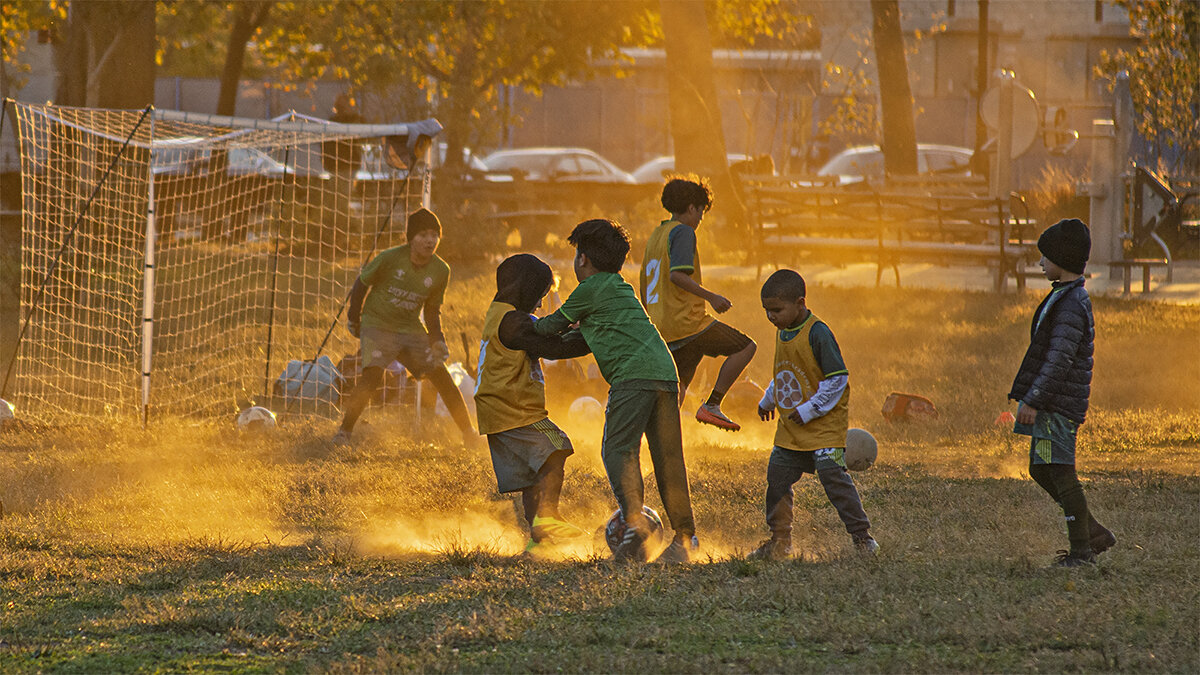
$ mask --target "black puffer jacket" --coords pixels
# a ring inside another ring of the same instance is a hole
[[[1041,304],[1035,313],[1031,329],[1031,343],[1024,357],[1008,397],[1037,409],[1059,413],[1077,423],[1083,423],[1086,415],[1092,377],[1094,344],[1094,323],[1090,298],[1084,286],[1084,278],[1055,285],[1055,290]],[[1046,314],[1039,324],[1038,319],[1044,307]]]

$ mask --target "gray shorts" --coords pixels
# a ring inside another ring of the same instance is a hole
[[[564,452],[568,455],[573,454],[573,448],[567,435],[547,418],[532,424],[505,431],[487,435],[490,452],[499,492],[504,493],[522,490],[533,486],[536,482],[538,473],[549,457],[556,452]]]
[[[387,367],[393,360],[399,361],[412,376],[420,378],[442,365],[434,357],[430,348],[428,335],[421,333],[399,333],[374,327],[361,326],[360,335],[363,368],[374,367]]]

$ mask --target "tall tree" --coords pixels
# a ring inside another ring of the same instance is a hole
[[[885,173],[895,175],[909,175],[917,173],[917,158],[913,102],[904,47],[898,0],[870,0],[873,19],[873,38],[879,75],[879,80],[882,132],[882,145]]]
[[[1097,73],[1110,79],[1123,70],[1128,71],[1130,88],[1141,135],[1151,142],[1167,170],[1194,174],[1200,171],[1200,4],[1192,0],[1117,0],[1116,4],[1126,8],[1130,21],[1130,34],[1139,39],[1135,48],[1103,53]]]
[[[246,48],[250,41],[267,20],[275,3],[274,0],[245,0],[241,2],[228,3],[227,10],[232,15],[233,21],[226,47],[224,65],[221,72],[220,89],[216,112],[221,115],[235,115],[239,87],[242,77]]]
[[[56,99],[60,104],[112,108],[140,108],[153,103],[155,70],[155,3],[151,0],[128,0],[124,2],[105,2],[98,0],[75,0],[69,4],[66,37],[55,45],[60,79]]]
[[[502,114],[501,97],[506,85],[537,93],[544,87],[597,73],[599,60],[619,61],[621,46],[644,44],[655,34],[649,0],[625,2],[528,0],[367,2],[360,1],[310,5],[310,11],[272,25],[258,45],[270,62],[278,66],[288,79],[298,82],[327,78],[342,79],[357,88],[385,89],[413,82],[428,111],[436,114],[446,127],[447,162],[462,162],[461,146],[478,138]]]
[[[730,222],[745,223],[745,211],[728,167],[720,107],[714,76],[711,32],[704,0],[663,0],[660,4],[665,44],[670,127],[675,149],[675,167],[681,171],[692,171],[709,177],[720,199],[716,203],[717,210]]]

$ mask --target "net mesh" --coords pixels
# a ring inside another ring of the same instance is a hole
[[[264,404],[279,392],[273,384],[290,360],[313,360],[362,265],[374,251],[403,243],[405,215],[428,201],[428,164],[403,158],[411,128],[405,125],[333,125],[311,120],[254,120],[17,104],[22,167],[22,320],[27,322],[6,393],[26,418],[47,422],[80,417],[132,415],[142,412],[147,390],[152,414],[199,416],[232,413],[252,400]],[[323,352],[335,357],[357,351],[357,343],[344,331],[334,330]],[[337,403],[325,390],[317,393],[324,403]]]

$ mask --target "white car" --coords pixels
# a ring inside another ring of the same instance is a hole
[[[547,182],[581,182],[634,184],[634,177],[587,148],[551,147],[536,147],[494,151],[483,160],[489,172],[508,174],[530,181]]]
[[[665,155],[647,161],[632,172],[633,177],[638,184],[650,184],[661,183],[668,174],[675,171],[675,159],[673,155],[669,156]],[[737,162],[746,161],[752,159],[749,155],[737,153],[729,153],[726,158],[731,166]]]
[[[843,185],[863,182],[866,178],[880,178],[884,176],[883,153],[878,145],[867,145],[848,148],[838,153],[817,171],[817,175],[825,177],[837,177],[838,183]],[[917,143],[918,174],[968,176],[972,175],[970,168],[973,151],[968,148],[948,145]]]

